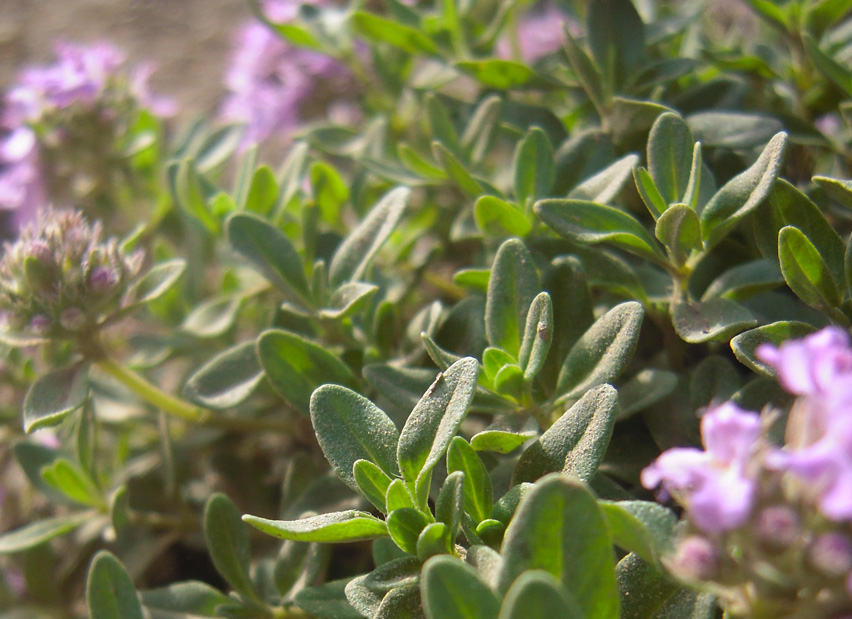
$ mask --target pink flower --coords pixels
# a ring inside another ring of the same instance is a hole
[[[754,445],[760,434],[759,415],[742,410],[731,402],[710,409],[701,419],[701,430],[705,451],[694,448],[677,448],[668,450],[641,473],[642,485],[650,489],[661,484],[683,502],[693,523],[705,533],[715,533],[735,528],[747,521],[752,508],[756,482],[749,473],[748,466]]]
[[[548,4],[543,10],[529,13],[525,15],[519,20],[517,38],[521,59],[526,63],[531,64],[543,57],[560,50],[565,40],[563,28],[567,25],[570,29],[573,22],[569,15],[552,4]],[[495,53],[500,58],[508,59],[512,57],[511,40],[504,36],[498,43]]]

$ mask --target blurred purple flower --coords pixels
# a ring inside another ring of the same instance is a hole
[[[802,339],[785,342],[778,348],[765,344],[756,349],[757,357],[775,369],[780,383],[788,391],[800,397],[796,413],[802,415],[800,444],[788,444],[786,449],[773,451],[767,458],[767,465],[774,469],[790,471],[807,482],[807,492],[815,497],[820,510],[827,517],[836,520],[852,519],[852,416],[849,411],[852,404],[852,350],[847,333],[838,327],[829,327]]]
[[[349,90],[352,78],[347,68],[335,59],[317,52],[292,46],[262,24],[251,23],[238,30],[235,53],[224,80],[228,93],[222,106],[221,115],[226,120],[244,122],[247,126],[243,141],[245,145],[261,141],[274,134],[285,134],[299,124],[305,114],[307,103],[316,104],[316,93],[321,88],[336,93]],[[301,2],[279,0],[265,3],[266,14],[272,22],[283,23],[296,19]],[[306,4],[325,6],[326,1],[315,1]]]
[[[576,25],[570,15],[566,13],[552,4],[547,4],[543,9],[523,15],[519,21],[517,28],[517,42],[522,60],[526,63],[533,63],[543,57],[559,50],[565,41],[564,26],[576,30]],[[512,40],[505,36],[498,42],[495,52],[498,57],[505,59],[512,59]]]
[[[743,524],[748,518],[752,508],[756,482],[748,470],[751,453],[760,433],[760,422],[757,414],[744,411],[731,402],[711,408],[701,419],[701,430],[705,451],[694,448],[677,448],[668,450],[641,473],[642,485],[650,489],[662,484],[664,489],[670,491],[683,501],[694,525],[706,533],[715,533],[735,528]]]

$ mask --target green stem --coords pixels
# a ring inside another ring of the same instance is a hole
[[[209,410],[189,403],[173,396],[163,391],[138,374],[107,357],[96,360],[96,366],[129,388],[135,393],[151,404],[171,415],[190,422],[199,423],[206,423],[211,414]]]

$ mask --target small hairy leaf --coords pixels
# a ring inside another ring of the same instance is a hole
[[[443,555],[433,557],[424,564],[421,582],[421,590],[425,614],[430,619],[494,619],[499,612],[500,602],[496,595],[480,577],[474,568],[453,557]]]
[[[218,354],[191,375],[182,389],[184,397],[199,405],[215,409],[226,409],[244,402],[254,391],[263,379],[264,373],[257,356],[255,341],[249,341],[235,346]]]
[[[38,429],[59,424],[68,414],[82,407],[89,395],[88,380],[88,365],[79,363],[55,370],[37,379],[31,386],[26,395],[23,406],[23,430],[28,433]]]
[[[86,590],[86,599],[91,619],[143,619],[143,611],[133,581],[120,561],[108,551],[102,550],[93,559],[89,569]]]
[[[365,512],[353,510],[318,515],[291,521],[271,520],[249,515],[243,515],[242,520],[261,531],[274,537],[296,541],[328,543],[352,542],[379,538],[388,535],[387,527],[384,522]]]
[[[249,599],[258,598],[250,577],[249,565],[250,561],[250,553],[247,530],[241,521],[240,512],[231,500],[223,494],[218,493],[211,496],[206,505],[204,515],[204,535],[208,551],[217,570],[233,589]]]
[[[564,585],[548,572],[541,570],[529,570],[520,575],[506,594],[500,612],[498,619],[549,619],[558,617],[562,619],[584,619],[586,616],[574,598]]]

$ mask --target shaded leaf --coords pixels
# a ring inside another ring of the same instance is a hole
[[[55,425],[61,422],[67,415],[83,406],[89,394],[87,364],[74,364],[51,372],[36,379],[27,392],[23,405],[23,430],[28,433],[38,429]]]
[[[199,405],[215,409],[226,409],[242,403],[253,393],[264,377],[264,373],[257,356],[255,341],[249,341],[237,345],[220,353],[197,370],[188,378],[182,390],[184,397]]]
[[[334,543],[362,541],[385,536],[389,533],[384,521],[378,519],[367,513],[353,510],[318,515],[291,521],[271,520],[249,515],[243,515],[242,520],[266,534],[282,539],[307,542]]]

